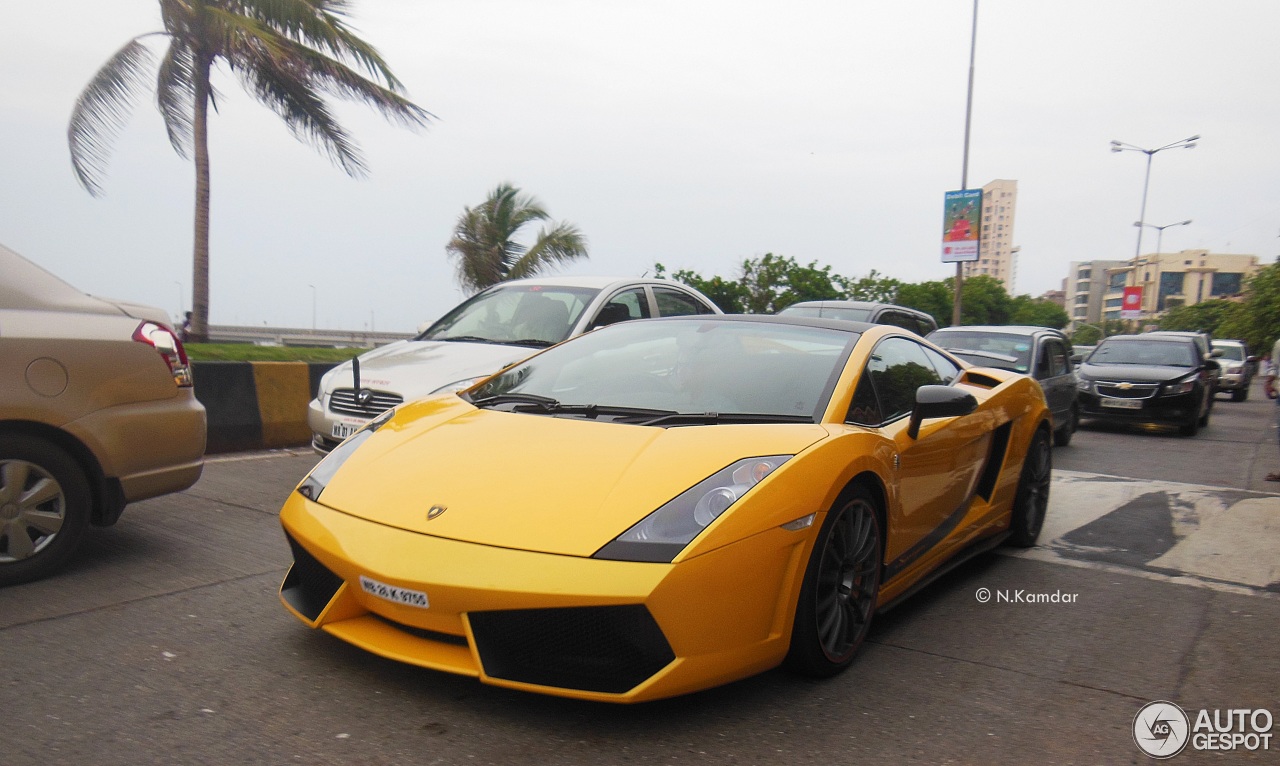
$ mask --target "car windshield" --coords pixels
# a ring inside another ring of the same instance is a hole
[[[788,316],[812,318],[825,318],[849,321],[868,321],[872,313],[870,309],[828,306],[824,307],[812,306],[791,306],[777,313]]]
[[[1221,352],[1221,358],[1234,361],[1244,361],[1246,357],[1243,346],[1231,344],[1218,344],[1214,343],[1213,350]]]
[[[1088,360],[1090,364],[1124,364],[1162,366],[1193,367],[1198,366],[1194,343],[1188,342],[1146,341],[1105,341],[1097,347]]]
[[[931,341],[949,350],[956,352],[970,362],[984,366],[1010,370],[1021,373],[1027,373],[1030,368],[1032,349],[1032,339],[1025,335],[994,332],[984,332],[940,330],[928,336]],[[988,356],[965,356],[961,351],[976,351]]]
[[[545,285],[509,284],[489,289],[462,303],[417,336],[417,340],[456,340],[534,346],[548,346],[566,339],[584,310],[600,290],[591,288]]]
[[[628,410],[644,410],[651,416],[697,415],[700,422],[732,422],[734,414],[750,414],[772,422],[815,422],[825,409],[835,381],[859,335],[853,332],[782,324],[718,320],[671,319],[628,322],[597,330],[510,368],[471,392],[466,398],[480,406],[499,406],[530,412],[586,414],[589,418],[613,408],[630,417]]]

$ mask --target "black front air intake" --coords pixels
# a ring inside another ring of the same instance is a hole
[[[469,614],[471,628],[484,670],[491,677],[546,686],[609,693],[623,693],[633,688],[669,664],[675,656],[659,627],[645,606],[633,605],[477,612]]]
[[[288,604],[309,620],[316,621],[343,582],[340,577],[325,567],[290,536],[286,532],[286,537],[292,550],[294,561],[281,587],[281,594]]]

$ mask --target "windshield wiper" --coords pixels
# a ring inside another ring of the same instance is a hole
[[[486,341],[501,345],[508,345],[534,347],[548,347],[555,344],[554,342],[540,339],[532,339],[504,340],[492,340]]]
[[[617,418],[650,418],[671,415],[675,412],[668,410],[587,403],[583,404],[564,404],[553,398],[539,395],[519,392],[509,392],[471,400],[472,404],[478,407],[487,407],[504,404],[514,404],[510,411],[558,415],[582,415],[592,419],[602,416]]]
[[[673,413],[662,415],[645,420],[633,421],[638,425],[654,425],[667,426],[690,425],[746,424],[765,423],[814,423],[812,416],[765,413],[728,413],[704,412],[702,413]]]
[[[438,337],[426,338],[422,338],[422,340],[433,340],[445,342],[467,342],[490,343],[500,343],[500,341],[496,341],[492,339],[470,335],[461,335],[457,336]]]
[[[544,410],[560,406],[560,402],[553,398],[533,394],[514,392],[505,393],[471,399],[470,403],[478,407],[489,407],[497,405],[510,403],[534,405]]]

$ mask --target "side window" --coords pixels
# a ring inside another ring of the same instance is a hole
[[[885,421],[869,374],[863,374],[855,390],[846,421],[857,425],[876,426]]]
[[[1066,347],[1062,342],[1056,340],[1052,340],[1047,343],[1046,348],[1047,354],[1050,358],[1051,369],[1050,374],[1055,377],[1068,374],[1070,371],[1070,355]]]
[[[880,342],[874,350],[864,375],[870,378],[882,411],[882,422],[890,421],[909,413],[914,405],[916,391],[920,386],[945,383],[926,355],[923,346],[906,338],[892,337]]]
[[[691,295],[675,289],[660,287],[654,287],[653,292],[657,304],[659,316],[664,317],[714,313],[711,308],[705,305]]]
[[[960,373],[961,367],[948,358],[928,347],[922,346],[923,351],[939,375],[943,382],[948,384],[956,378]]]
[[[649,305],[643,288],[635,288],[619,293],[611,298],[601,309],[590,325],[590,329],[604,326],[617,322],[650,317]]]
[[[1053,367],[1053,359],[1054,345],[1052,341],[1045,340],[1040,343],[1039,351],[1036,361],[1033,376],[1037,379],[1046,379],[1054,376]]]
[[[878,319],[876,323],[895,326],[913,332],[918,332],[919,327],[915,321],[914,317],[895,311],[886,311]]]

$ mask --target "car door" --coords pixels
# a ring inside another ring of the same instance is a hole
[[[895,443],[897,468],[890,491],[896,500],[890,504],[897,514],[889,526],[894,532],[886,542],[886,559],[892,566],[891,576],[929,555],[963,519],[988,451],[990,435],[975,416],[925,421],[915,439],[906,434],[916,390],[923,385],[941,385],[949,383],[938,370],[926,347],[910,338],[895,336],[884,339],[875,347],[857,387],[849,415],[850,422],[877,426]]]
[[[1040,338],[1036,351],[1035,377],[1042,387],[1048,406],[1052,412],[1055,427],[1060,427],[1070,419],[1071,408],[1076,396],[1076,384],[1070,361],[1070,353],[1065,343],[1057,338]]]

